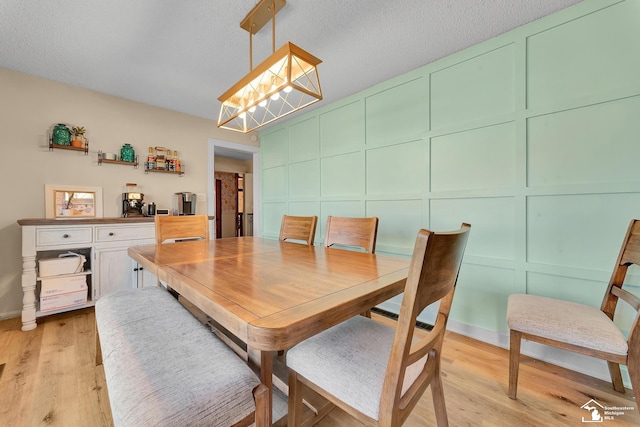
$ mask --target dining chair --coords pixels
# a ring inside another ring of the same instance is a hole
[[[317,216],[295,216],[283,215],[282,220],[279,237],[280,241],[290,240],[288,239],[303,241],[309,246],[313,246],[314,242],[317,223]]]
[[[507,320],[510,331],[509,397],[516,400],[521,341],[523,339],[593,357],[607,361],[614,390],[620,392],[625,392],[619,364],[627,365],[636,402],[640,402],[640,332],[639,321],[640,299],[623,288],[629,266],[640,265],[640,221],[634,218],[629,225],[600,308],[562,300],[527,294],[513,294],[508,298]],[[619,298],[635,309],[635,317],[627,338],[613,321]]]
[[[378,223],[378,217],[346,217],[328,216],[326,225],[324,246],[330,247],[335,245],[353,247],[358,247],[369,253],[375,253]]]
[[[156,244],[172,243],[178,240],[191,240],[200,239],[209,240],[208,221],[207,215],[185,215],[183,216],[155,216],[155,226]],[[157,285],[167,287],[158,279]]]
[[[208,215],[182,215],[180,216],[156,216],[155,219],[156,238],[157,244],[165,244],[179,240],[209,240]],[[165,284],[158,280],[158,286],[166,287],[190,313],[202,323],[209,326],[211,330],[241,357],[246,360],[248,356],[245,348],[235,336],[181,295],[177,294],[173,289],[169,289]]]
[[[209,240],[209,233],[208,216],[204,215],[186,215],[182,216],[155,216],[155,227],[157,244],[162,244],[169,240],[175,241],[177,239],[193,239],[197,238],[207,240]]]
[[[343,247],[361,248],[366,252],[371,254],[375,253],[375,249],[377,237],[378,217],[346,217],[328,216],[325,233],[325,247],[329,247],[336,246]],[[361,313],[365,317],[371,318],[371,309],[368,308]]]
[[[438,427],[448,425],[440,367],[441,352],[448,318],[455,290],[458,275],[471,225],[463,223],[460,229],[452,232],[434,232],[422,229],[418,232],[410,264],[397,324],[395,328],[362,316],[355,316],[289,349],[286,362],[289,369],[288,426],[300,426],[303,398],[308,389],[316,392],[367,426],[400,426],[409,415],[427,388],[431,385]],[[417,317],[425,307],[439,301],[439,309],[433,329],[421,338],[415,334]]]

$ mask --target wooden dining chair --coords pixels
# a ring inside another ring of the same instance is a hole
[[[279,239],[280,241],[291,240],[295,240],[304,241],[307,245],[311,246],[314,244],[317,222],[317,216],[295,216],[283,215],[280,231]]]
[[[346,217],[328,216],[326,226],[324,245],[330,247],[335,245],[361,248],[368,253],[375,253],[377,235],[378,221],[378,217]]]
[[[209,240],[208,215],[185,215],[183,216],[156,216],[155,220],[157,244],[164,244],[178,240]],[[188,311],[202,323],[209,326],[213,332],[239,355],[246,360],[248,356],[246,352],[246,348],[240,344],[238,339],[192,303],[158,280],[158,286],[166,287]]]
[[[207,215],[186,215],[184,216],[155,216],[155,232],[157,244],[162,244],[179,240],[201,239],[205,240],[209,240],[208,221]],[[157,285],[167,287],[158,279]]]
[[[170,240],[174,241],[177,239],[193,239],[197,238],[207,240],[209,240],[209,224],[207,215],[187,215],[183,216],[155,216],[155,222],[156,240],[159,245]]]
[[[345,248],[361,248],[366,252],[371,254],[375,253],[376,242],[377,238],[378,217],[346,217],[328,216],[325,233],[325,247],[331,247],[333,246]],[[371,309],[368,308],[361,313],[365,317],[371,318]]]
[[[619,364],[627,365],[636,402],[640,402],[640,333],[639,320],[640,299],[626,290],[622,289],[628,268],[633,265],[640,266],[640,221],[635,219],[630,222],[600,309],[577,303],[528,294],[513,294],[508,298],[507,320],[510,333],[509,397],[516,400],[521,341],[523,339],[575,352],[607,361],[613,386],[616,391],[625,393]],[[636,314],[627,338],[623,334],[613,320],[619,298],[635,309]]]
[[[309,388],[321,395],[367,426],[400,426],[409,415],[427,388],[431,385],[438,427],[448,425],[440,368],[441,351],[459,270],[471,225],[463,224],[459,230],[440,233],[420,229],[416,239],[396,328],[361,316],[355,316],[289,349],[286,363],[289,368],[289,397],[288,426],[300,426],[303,396]],[[417,316],[429,305],[440,301],[439,308],[434,327],[425,337],[419,338],[415,332]]]

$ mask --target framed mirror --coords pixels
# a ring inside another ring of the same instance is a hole
[[[99,187],[63,186],[45,185],[45,194],[46,218],[64,219],[85,218],[100,218],[103,216],[102,207],[102,189]]]

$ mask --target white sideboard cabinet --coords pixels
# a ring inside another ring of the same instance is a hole
[[[118,290],[149,286],[157,286],[157,278],[129,257],[126,250],[132,245],[155,244],[155,225],[152,218],[113,218],[61,220],[43,219],[23,219],[18,221],[22,228],[22,254],[23,262],[22,285],[23,292],[22,331],[35,329],[37,317],[93,306],[100,297]],[[40,288],[41,282],[38,272],[38,262],[42,259],[54,258],[69,251],[86,256],[85,272],[74,274],[86,276],[88,295],[86,304],[48,311],[40,311]]]

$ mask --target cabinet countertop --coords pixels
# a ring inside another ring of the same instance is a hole
[[[94,224],[118,224],[141,223],[152,223],[155,221],[155,217],[129,217],[125,218],[119,217],[110,217],[108,218],[89,218],[65,219],[28,218],[20,219],[17,221],[19,225],[24,226],[58,225],[71,225]]]

